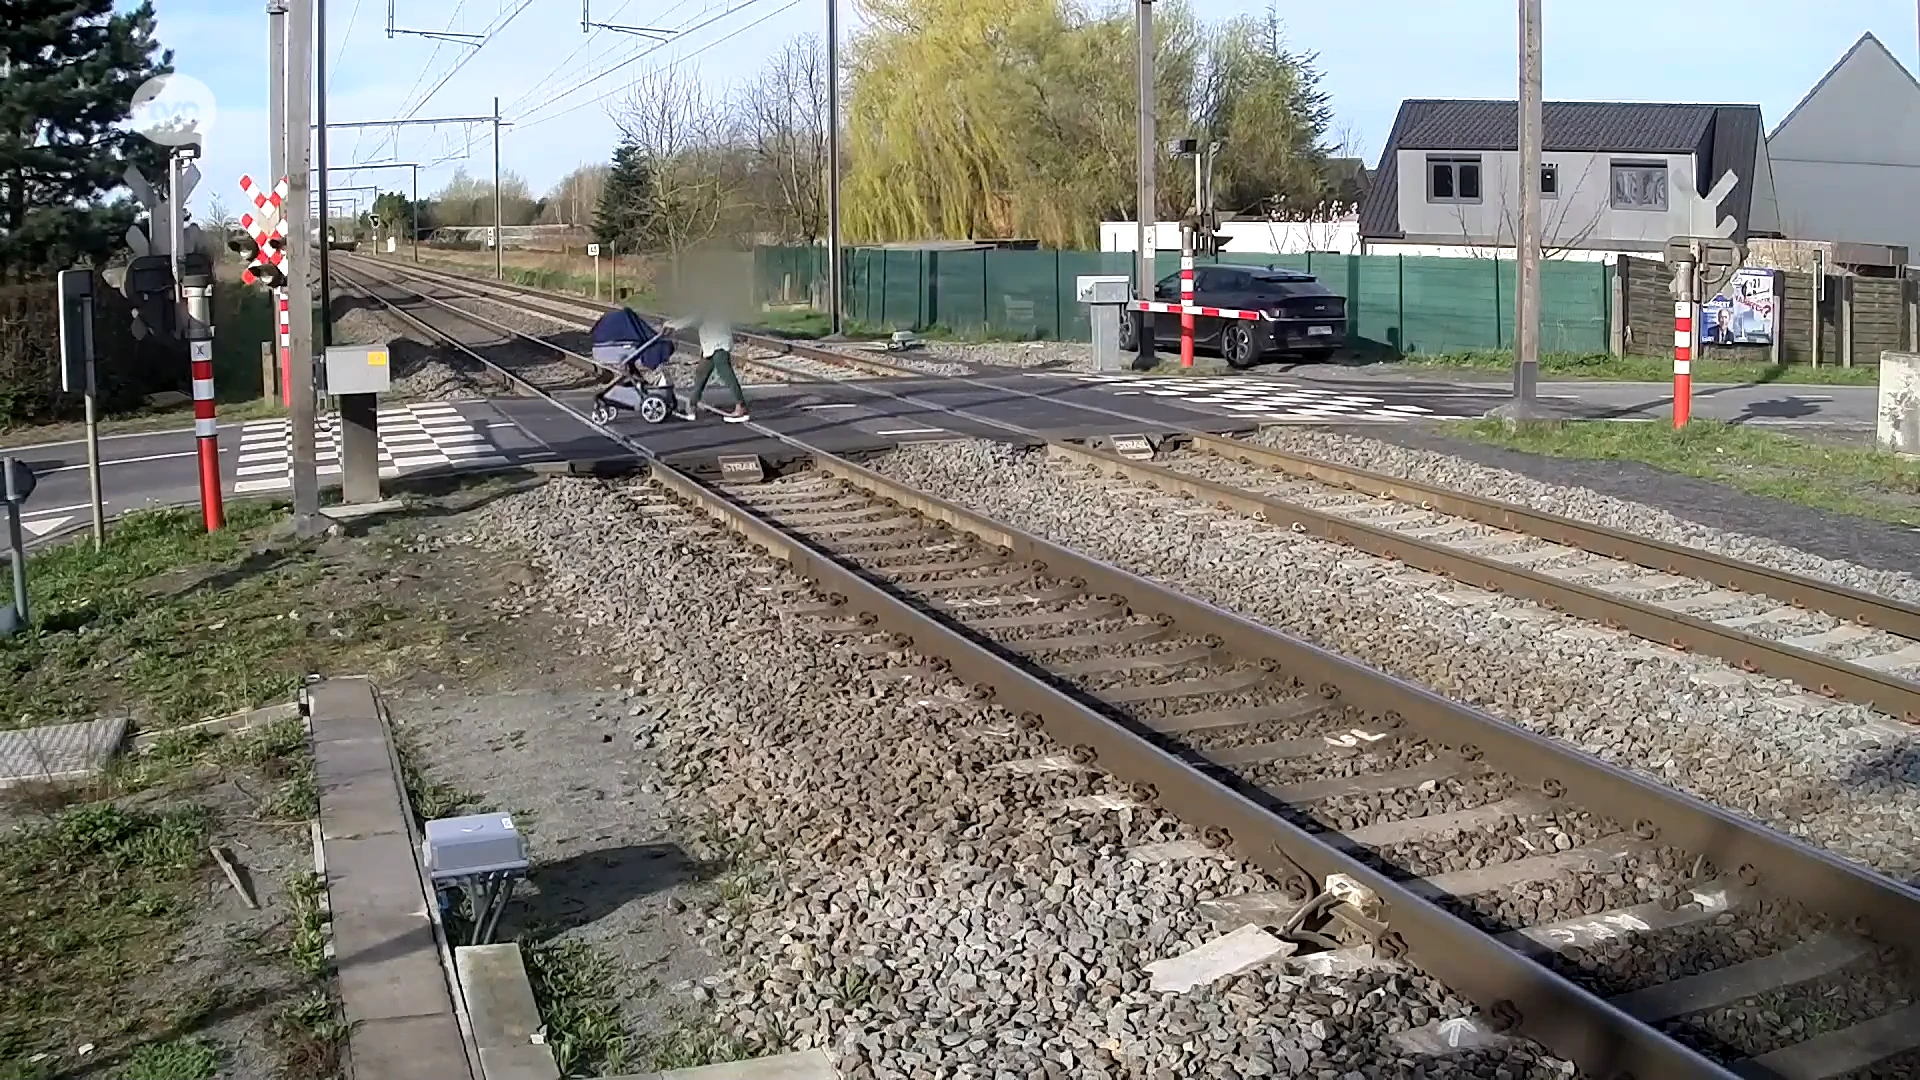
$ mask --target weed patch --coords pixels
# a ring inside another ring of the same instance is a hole
[[[552,939],[522,946],[523,958],[549,1046],[564,1077],[600,1076],[630,1071],[635,1061],[634,1046],[621,1015],[614,989],[616,983],[611,965],[583,941]]]

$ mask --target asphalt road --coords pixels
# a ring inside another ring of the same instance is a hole
[[[994,433],[993,426],[940,411],[955,409],[1063,438],[1188,426],[1226,430],[1266,423],[1387,423],[1480,416],[1507,401],[1507,388],[1497,382],[1306,367],[1264,367],[1254,372],[1150,379],[1122,373],[996,372],[968,382],[935,378],[888,380],[871,384],[887,392],[918,398],[918,405],[869,394],[847,384],[795,384],[755,390],[755,420],[838,452],[868,452],[906,441]],[[525,398],[382,408],[383,476],[506,466],[534,461],[618,455],[620,447],[542,402]],[[103,496],[108,517],[149,504],[190,504],[198,501],[197,451],[190,429],[105,436],[101,439]],[[1697,386],[1693,413],[1697,417],[1864,433],[1874,424],[1876,393],[1872,387]],[[30,542],[85,526],[89,513],[85,443],[65,441],[9,449],[36,471],[40,482],[22,517]],[[283,420],[223,425],[220,430],[221,470],[227,497],[285,491],[286,434]],[[1670,388],[1659,383],[1545,383],[1539,388],[1542,404],[1560,416],[1645,421],[1669,416]],[[727,452],[781,453],[778,442],[718,421],[652,427],[625,417],[615,425],[670,461],[699,464]],[[322,480],[331,480],[331,436],[322,433]]]

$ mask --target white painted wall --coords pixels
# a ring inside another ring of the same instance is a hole
[[[1362,254],[1377,255],[1398,255],[1411,257],[1464,258],[1491,258],[1511,261],[1517,258],[1517,249],[1510,245],[1456,245],[1405,243],[1386,241],[1367,241]],[[1611,262],[1619,255],[1625,254],[1640,258],[1661,259],[1661,252],[1607,250],[1603,249],[1563,249],[1550,252],[1544,257],[1549,261],[1588,262]]]
[[[1302,254],[1309,251],[1329,251],[1344,254],[1359,254],[1361,246],[1357,220],[1308,223],[1292,222],[1228,221],[1221,223],[1221,234],[1230,238],[1222,254]],[[1136,247],[1137,225],[1133,222],[1101,222],[1100,229],[1100,250],[1107,252],[1133,252]],[[1160,222],[1155,225],[1154,241],[1157,251],[1178,251],[1180,247],[1180,226],[1178,222]]]
[[[1706,199],[1698,195],[1696,165],[1693,155],[1546,153],[1541,161],[1557,167],[1558,194],[1543,198],[1543,243],[1549,247],[1602,247],[1622,243],[1663,245],[1670,237],[1730,235],[1735,223],[1717,213],[1717,203],[1732,186],[1730,173]],[[1397,156],[1400,225],[1409,240],[1449,245],[1512,245],[1521,201],[1519,158],[1517,151],[1477,151],[1454,153],[1424,150],[1400,150]],[[1611,207],[1611,161],[1665,161],[1668,174],[1668,206],[1665,212]],[[1429,202],[1430,177],[1427,161],[1428,157],[1479,157],[1481,164],[1482,199],[1475,203]]]
[[[1863,38],[1768,138],[1783,232],[1790,238],[1904,246],[1920,254],[1920,84],[1876,39]]]

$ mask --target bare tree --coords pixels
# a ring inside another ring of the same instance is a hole
[[[827,74],[823,45],[816,36],[806,35],[791,41],[767,62],[755,79],[743,86],[735,99],[734,136],[746,153],[752,176],[763,187],[762,204],[781,240],[812,243],[825,231],[823,190],[827,165]]]
[[[693,73],[653,70],[638,78],[612,116],[623,136],[644,159],[649,174],[647,218],[651,237],[676,263],[684,253],[712,239],[734,204],[734,178],[727,167],[726,116]]]
[[[539,220],[540,224],[591,225],[594,221],[610,169],[606,164],[590,164],[578,167],[560,180],[543,199]]]
[[[1558,177],[1554,197],[1542,199],[1542,258],[1565,260],[1572,252],[1585,249],[1601,221],[1606,202],[1592,201],[1587,211],[1576,217],[1574,207],[1581,201],[1576,197],[1591,177],[1596,159],[1590,159],[1586,168],[1570,185],[1564,176]],[[1471,258],[1498,259],[1502,252],[1517,246],[1518,228],[1517,214],[1503,192],[1495,207],[1493,236],[1475,236],[1464,205],[1455,205],[1454,212],[1462,237],[1462,246],[1467,248]]]
[[[225,250],[226,238],[239,229],[237,217],[219,196],[212,196],[209,201],[202,222],[203,230],[207,243],[217,250]]]

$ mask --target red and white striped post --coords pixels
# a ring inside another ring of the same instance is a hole
[[[1195,317],[1193,313],[1194,295],[1194,261],[1191,234],[1187,232],[1183,237],[1180,276],[1181,306],[1181,334],[1180,355],[1182,368],[1192,368],[1194,360],[1194,343]]]
[[[279,350],[281,399],[284,407],[290,407],[292,399],[291,381],[292,359],[292,349],[289,300],[285,286],[274,289],[277,312],[277,323]]]
[[[1693,302],[1694,265],[1683,261],[1676,269],[1676,292],[1679,297],[1675,302],[1674,375],[1672,418],[1673,427],[1677,430],[1685,427],[1690,419],[1691,393],[1691,363],[1698,339],[1698,305]]]
[[[187,336],[190,352],[190,368],[204,525],[209,533],[224,527],[224,517],[218,452],[214,381],[212,358],[213,328],[211,322],[212,281],[208,276],[188,275],[183,278],[182,291],[187,311]]]

